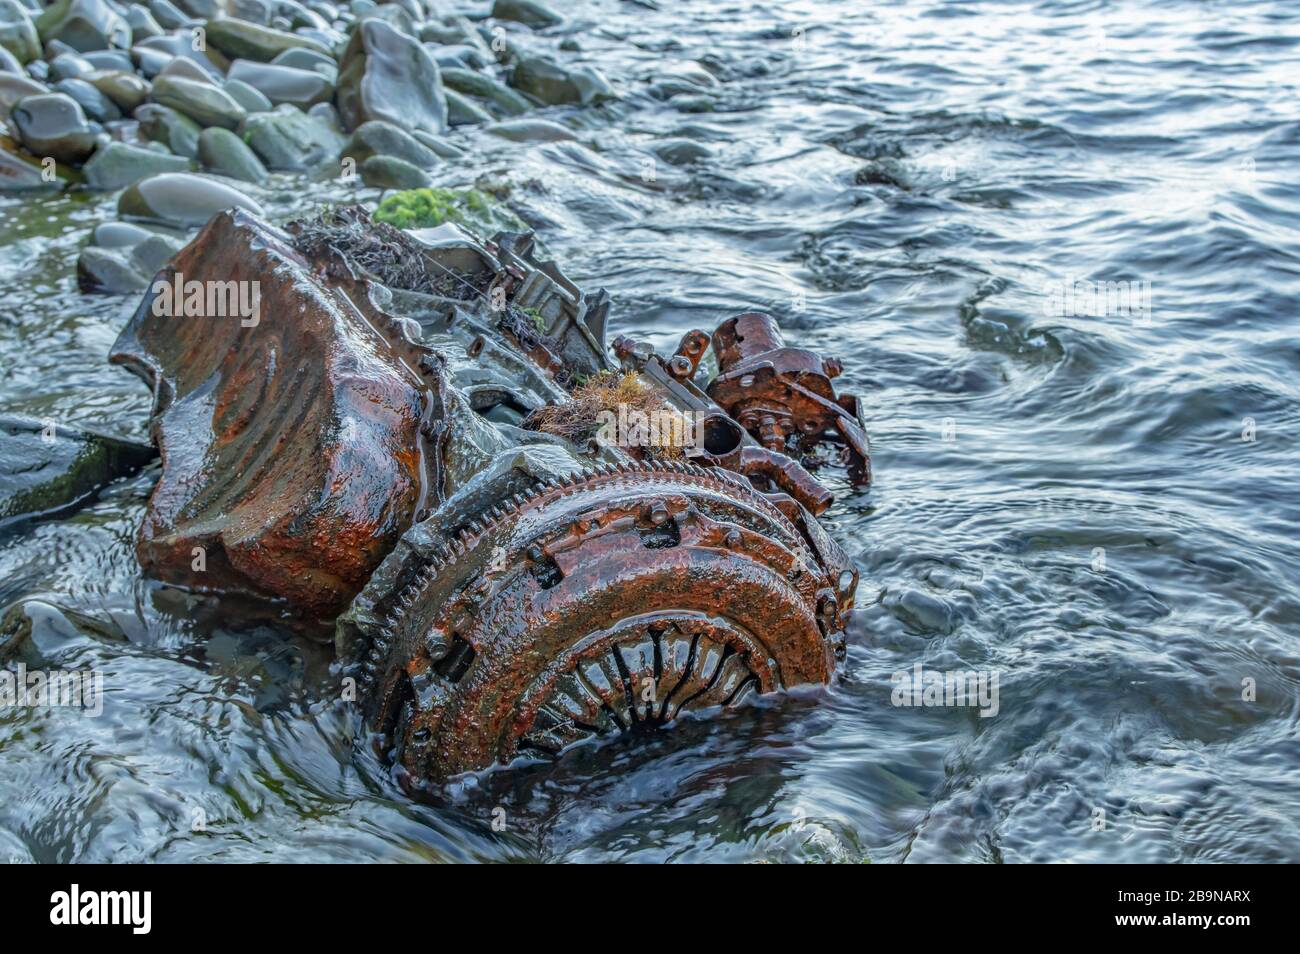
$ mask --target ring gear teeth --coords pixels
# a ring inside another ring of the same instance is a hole
[[[383,732],[385,746],[413,778],[436,780],[520,756],[549,757],[592,737],[659,727],[688,712],[739,704],[751,695],[804,683],[829,681],[835,664],[836,634],[826,634],[826,595],[837,583],[806,536],[770,499],[730,471],[678,463],[632,462],[587,469],[512,498],[498,515],[459,535],[447,557],[429,559],[397,597],[361,668],[370,724]]]

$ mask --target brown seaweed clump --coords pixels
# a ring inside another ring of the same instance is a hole
[[[664,403],[661,394],[634,371],[603,371],[587,378],[572,391],[568,402],[543,406],[533,411],[522,424],[526,428],[562,437],[580,445],[600,436],[603,442],[617,444],[643,460],[674,460],[684,457],[682,436],[690,434],[687,422],[680,411]],[[607,429],[626,432],[608,434]],[[666,439],[651,439],[654,434]]]

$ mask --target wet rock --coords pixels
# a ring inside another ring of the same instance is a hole
[[[538,119],[522,119],[495,123],[487,128],[487,132],[516,142],[548,142],[573,140],[577,138],[573,132],[560,124],[551,121]]]
[[[24,98],[41,94],[48,92],[47,87],[33,79],[25,76],[5,73],[0,73],[0,118],[6,118],[9,114],[14,103]]]
[[[148,8],[152,16],[165,32],[167,31],[202,25],[200,19],[190,16],[168,0],[149,0]]]
[[[447,108],[440,72],[436,64],[421,44],[381,20],[367,20],[358,26],[341,59],[337,95],[338,110],[346,128],[350,130],[370,120],[385,120],[406,129],[439,133],[447,127]]]
[[[264,94],[240,80],[227,79],[224,88],[248,113],[266,112],[272,109],[273,105]]]
[[[412,189],[430,186],[432,181],[427,173],[414,164],[392,156],[371,156],[362,163],[360,169],[363,182],[368,186],[385,189]]]
[[[185,15],[202,20],[219,17],[225,14],[229,8],[230,0],[176,0],[177,5]]]
[[[206,26],[208,43],[231,59],[248,59],[267,63],[286,50],[294,48],[304,48],[314,50],[323,55],[328,55],[330,51],[326,46],[298,35],[232,18],[225,18],[216,20],[209,20]]]
[[[85,114],[77,102],[64,93],[48,93],[25,98],[15,103],[11,110],[10,119],[19,139],[27,150],[37,157],[52,156],[57,162],[75,164],[87,158],[95,148],[96,136],[89,126]]]
[[[287,66],[259,63],[246,60],[237,60],[232,63],[228,78],[246,83],[259,91],[274,105],[289,103],[305,110],[314,104],[331,100],[334,94],[334,83],[319,72]]]
[[[204,44],[205,49],[196,49],[191,34],[186,33],[146,39],[132,48],[132,54],[140,63],[141,71],[152,77],[156,76],[176,58],[184,58],[192,61],[216,81],[220,81],[229,65],[229,60],[209,44]],[[145,58],[151,53],[160,55],[153,68],[149,69]]]
[[[92,85],[78,78],[64,80],[55,84],[54,91],[66,94],[74,99],[82,108],[88,119],[101,123],[105,123],[122,119],[122,113],[116,105]]]
[[[81,54],[82,59],[89,63],[97,70],[113,70],[130,72],[134,71],[134,64],[128,52],[121,50],[106,50],[88,51]]]
[[[488,112],[468,98],[451,90],[445,90],[445,99],[447,111],[447,125],[454,127],[458,126],[490,123],[494,119]]]
[[[57,0],[37,18],[36,25],[41,38],[46,44],[57,39],[80,52],[113,48],[128,48],[131,44],[131,32],[125,20],[104,0]]]
[[[150,177],[134,184],[123,193],[118,202],[119,214],[127,217],[183,227],[194,227],[204,225],[217,213],[232,208],[240,208],[258,215],[263,214],[259,204],[234,188],[210,178],[184,173],[168,173]]]
[[[116,141],[111,141],[100,146],[82,170],[87,185],[92,189],[110,191],[125,187],[153,175],[164,173],[189,171],[192,167],[191,159]]]
[[[0,0],[0,47],[6,48],[21,65],[40,57],[42,50],[40,38],[35,25],[27,9],[17,0]]]
[[[22,192],[56,190],[62,187],[63,183],[57,176],[51,179],[43,166],[32,158],[21,153],[17,145],[10,137],[0,135],[0,192]]]
[[[440,46],[433,44],[425,44],[431,55],[440,68],[445,70],[450,68],[474,70],[485,68],[493,62],[478,49],[464,44],[449,46]]]
[[[116,221],[103,222],[93,230],[90,244],[104,248],[130,248],[147,238],[154,233],[140,226],[129,223]]]
[[[154,103],[146,103],[135,109],[134,117],[139,121],[140,132],[148,139],[160,143],[177,155],[193,158],[197,156],[197,145],[201,127],[192,120],[169,107]]]
[[[10,525],[19,519],[59,511],[86,501],[98,490],[113,480],[135,473],[157,455],[152,447],[61,425],[54,421],[6,414],[0,416],[0,528]]]
[[[490,15],[496,19],[518,22],[536,29],[557,25],[564,21],[562,16],[538,0],[495,0]]]
[[[121,71],[97,71],[80,76],[109,99],[125,114],[133,113],[148,97],[151,87],[150,83],[132,73]]]
[[[439,157],[445,159],[456,159],[464,156],[464,150],[440,137],[421,130],[415,130],[410,133],[419,143],[432,151]]]
[[[616,98],[616,94],[606,79],[596,70],[584,67],[569,69],[543,56],[523,56],[515,65],[511,81],[516,89],[547,105],[570,104],[591,105]]]
[[[65,79],[76,77],[94,70],[93,64],[78,54],[70,52],[62,54],[49,61],[49,81],[56,83]]]
[[[651,150],[659,158],[673,165],[686,165],[696,162],[706,160],[712,156],[711,150],[706,146],[688,139],[665,139],[656,142],[650,146]]]
[[[24,73],[22,65],[9,49],[0,44],[0,73],[8,73],[20,75]]]
[[[267,169],[251,148],[236,135],[228,130],[214,127],[204,130],[199,139],[198,156],[203,165],[210,170],[234,179],[256,183],[264,182],[268,175]]]
[[[269,24],[275,11],[273,5],[266,0],[227,0],[228,11],[229,16],[260,25],[265,25]]]
[[[147,572],[166,581],[203,588],[279,597],[310,613],[330,618],[345,606],[411,522],[425,482],[419,429],[428,391],[414,371],[420,356],[403,338],[397,322],[375,309],[364,286],[345,276],[323,286],[310,262],[294,249],[289,236],[238,212],[219,215],[174,261],[174,273],[188,281],[245,287],[258,282],[261,319],[251,324],[239,316],[170,318],[154,314],[152,294],[145,299],[114,347],[111,360],[125,365],[148,381],[157,399],[150,429],[166,460],[137,541],[137,555]],[[204,569],[195,571],[195,553],[204,554]],[[256,428],[247,426],[256,408]]]
[[[161,74],[154,82],[151,95],[154,102],[167,106],[188,117],[202,127],[238,128],[248,114],[225,90],[208,83]]]
[[[391,156],[405,161],[421,169],[430,169],[438,163],[438,155],[404,131],[390,123],[379,121],[370,121],[359,126],[353,133],[343,148],[342,155],[353,159],[360,165],[373,156]]]
[[[79,253],[76,269],[79,289],[84,293],[123,294],[136,293],[147,287],[149,276],[138,270],[130,261],[129,250],[120,248],[108,248],[88,245]]]
[[[242,128],[241,136],[270,170],[297,171],[314,168],[326,163],[335,161],[343,144],[343,137],[326,121],[319,117],[305,114],[292,105],[285,104],[270,112],[253,114],[247,117]]]
[[[332,83],[337,76],[338,67],[333,58],[307,48],[294,48],[285,51],[275,57],[271,65],[291,67],[296,69],[311,70],[318,72],[330,78]]]
[[[185,57],[176,57],[169,62],[158,74],[156,78],[172,77],[191,80],[210,85],[215,85],[218,80],[213,74],[193,60]]]
[[[444,86],[459,93],[485,100],[503,115],[512,116],[522,115],[530,110],[531,106],[521,95],[493,78],[465,69],[450,68],[442,70]]]
[[[145,39],[164,35],[164,30],[146,7],[138,4],[134,4],[127,8],[126,21],[131,30],[133,41],[138,42]]]
[[[152,233],[130,249],[130,261],[133,267],[147,276],[152,276],[162,269],[185,245],[184,241],[165,235]]]

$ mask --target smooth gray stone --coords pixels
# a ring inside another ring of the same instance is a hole
[[[122,118],[122,113],[115,103],[91,84],[80,78],[70,78],[55,84],[54,90],[72,97],[82,108],[88,119],[103,123],[115,121]]]
[[[4,46],[0,46],[0,73],[7,73],[23,75],[23,70],[22,65],[10,50]]]
[[[249,146],[235,134],[227,130],[215,127],[204,130],[199,138],[198,151],[199,160],[206,168],[230,178],[260,184],[269,176],[265,166]]]
[[[333,58],[307,48],[296,48],[283,51],[272,60],[273,65],[284,66],[307,70],[315,70],[327,76],[332,82],[337,78],[338,70],[337,64]]]
[[[30,12],[16,0],[0,0],[0,47],[7,49],[20,64],[25,64],[40,57],[42,52],[41,41]]]
[[[330,55],[329,47],[300,35],[289,33],[234,18],[210,20],[207,25],[207,40],[210,45],[232,59],[248,59],[268,63],[287,49],[302,47],[315,50],[323,55]]]
[[[557,123],[541,119],[519,119],[495,123],[487,127],[486,131],[503,138],[518,142],[548,142],[576,140],[577,136],[569,129]]]
[[[495,0],[490,14],[494,19],[511,21],[521,23],[535,29],[557,25],[563,21],[563,16],[537,0]]]
[[[129,260],[134,268],[146,275],[155,275],[186,244],[183,240],[151,232],[146,238],[134,246],[130,251]]]
[[[150,140],[160,143],[177,155],[193,158],[197,155],[197,142],[202,128],[196,123],[173,109],[156,103],[146,103],[135,109],[134,116],[139,122],[141,133]]]
[[[659,158],[673,165],[685,165],[710,158],[713,152],[706,146],[688,139],[664,139],[651,144],[649,148]]]
[[[119,199],[118,212],[122,216],[184,227],[196,227],[204,225],[216,213],[233,207],[242,208],[260,217],[264,214],[259,203],[230,186],[212,179],[188,173],[166,173],[141,180],[125,190]]]
[[[91,244],[104,248],[129,248],[133,247],[154,233],[137,225],[116,221],[109,221],[96,226],[92,233]]]
[[[131,44],[131,31],[125,20],[104,0],[57,0],[36,19],[36,27],[43,42],[59,41],[81,52],[114,48],[127,49]]]
[[[448,159],[455,159],[465,156],[464,150],[457,146],[444,140],[439,136],[420,130],[412,130],[411,134],[419,143],[425,146],[441,158]]]
[[[172,58],[179,57],[190,59],[218,82],[224,78],[224,69],[228,64],[226,60],[219,52],[209,56],[211,49],[203,50],[195,49],[191,34],[187,31],[182,33],[149,38],[135,45],[132,49],[132,56],[138,58],[147,50],[170,55],[167,62]],[[157,69],[155,75],[162,70]]]
[[[449,68],[442,71],[443,82],[446,88],[468,96],[472,96],[486,101],[506,116],[519,116],[531,110],[530,104],[523,96],[491,77],[461,68]]]
[[[483,69],[491,65],[494,61],[477,48],[466,44],[441,45],[431,44],[425,44],[440,68]]]
[[[376,119],[387,121],[411,131],[419,129],[434,133],[442,132],[447,126],[447,108],[439,69],[425,48],[411,37],[401,33],[381,20],[371,19],[363,22],[357,27],[341,59],[336,103],[346,129],[353,129],[365,122]]]
[[[266,26],[270,21],[274,13],[274,6],[266,0],[227,0],[228,15],[254,24]]]
[[[239,103],[249,113],[266,112],[272,109],[273,105],[265,95],[248,84],[238,80],[228,78],[224,87],[227,93]]]
[[[97,70],[134,71],[134,65],[128,52],[121,50],[100,50],[86,52],[80,55]]]
[[[150,37],[161,36],[166,32],[146,7],[139,4],[134,4],[127,8],[126,18],[128,25],[131,29],[133,42],[139,42]]]
[[[209,83],[160,74],[154,82],[151,94],[152,101],[172,108],[204,127],[217,126],[228,129],[237,129],[248,113],[223,89]]]
[[[79,54],[74,52],[67,52],[59,55],[49,61],[49,80],[54,83],[95,71],[94,66]]]
[[[150,444],[126,441],[32,417],[6,414],[0,417],[0,525],[8,525],[23,517],[31,518],[82,503],[111,481],[137,472],[156,457],[156,452]]]
[[[421,169],[429,169],[438,164],[438,155],[406,132],[390,123],[375,120],[362,124],[352,134],[342,152],[343,156],[352,158],[359,164],[376,155],[390,156],[401,159]]]
[[[617,98],[613,88],[598,71],[585,67],[570,69],[546,57],[540,56],[522,56],[515,65],[511,80],[516,89],[548,105],[571,104],[590,105]]]
[[[270,170],[300,171],[336,161],[344,139],[325,119],[305,114],[293,106],[285,104],[270,112],[252,114],[247,117],[241,131],[241,136]]]
[[[280,0],[277,7],[281,14],[286,16],[291,29],[307,29],[326,30],[337,17],[335,14],[327,18],[320,13],[294,0]]]
[[[147,287],[148,277],[133,267],[123,249],[114,249],[86,246],[79,254],[76,267],[79,287],[84,292],[97,292],[111,294],[126,294],[138,292]]]
[[[228,0],[177,0],[178,7],[189,16],[201,19],[208,19],[220,16],[225,12]]]
[[[330,101],[334,94],[334,83],[316,71],[236,59],[231,65],[227,79],[235,79],[254,87],[275,105],[287,103],[306,109],[317,103]]]
[[[172,77],[191,80],[210,85],[214,85],[218,80],[214,75],[193,60],[185,57],[175,57],[158,74],[156,79]]]
[[[79,77],[89,83],[109,99],[125,114],[133,113],[148,97],[151,87],[150,83],[130,72],[120,71],[97,71]]]
[[[185,157],[172,155],[118,141],[112,141],[99,148],[82,169],[86,183],[92,189],[110,191],[128,186],[144,178],[161,173],[189,171],[192,167],[191,161]]]
[[[385,189],[404,189],[423,188],[431,185],[432,181],[426,172],[413,164],[392,156],[372,156],[361,164],[360,170],[363,183],[368,186]]]
[[[148,4],[149,11],[158,24],[166,31],[181,29],[199,24],[198,18],[191,18],[168,0],[151,0]]]
[[[0,193],[15,193],[41,191],[56,191],[64,187],[64,181],[56,173],[53,179],[49,178],[43,165],[18,151],[16,146],[6,137],[0,137]]]
[[[87,158],[95,148],[96,138],[81,107],[73,98],[62,93],[47,93],[24,98],[14,104],[10,113],[10,121],[23,145],[36,157],[52,156],[59,163],[77,164]]]
[[[493,116],[472,100],[452,90],[444,90],[447,109],[447,119],[448,125],[453,127],[467,125],[483,124],[492,122]]]
[[[24,98],[49,92],[48,86],[26,76],[7,73],[0,73],[0,118],[7,118],[14,103]]]

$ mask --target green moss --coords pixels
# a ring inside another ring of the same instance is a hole
[[[531,320],[539,335],[544,335],[546,328],[545,321],[540,311],[537,307],[527,307],[519,309]]]
[[[494,200],[484,193],[475,189],[459,190],[444,188],[419,188],[396,193],[383,200],[373,215],[373,219],[402,229],[425,228],[437,226],[449,221],[472,228],[480,227],[490,230],[512,224],[513,214],[499,211]]]

